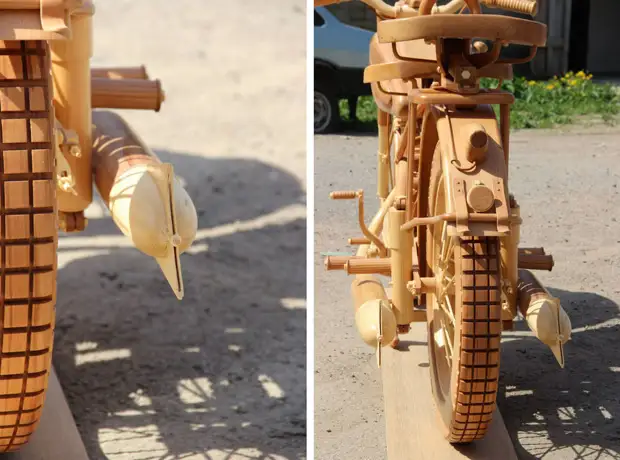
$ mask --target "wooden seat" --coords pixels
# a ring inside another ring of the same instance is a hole
[[[468,15],[439,15],[421,16],[381,21],[378,25],[377,33],[380,43],[389,43],[416,40],[433,40],[440,38],[485,39],[507,43],[541,47],[546,44],[547,34],[547,25],[538,22],[512,17],[487,14],[470,14]]]
[[[421,40],[415,40],[397,43],[397,51],[401,56],[421,59],[417,62],[405,61],[396,57],[391,43],[380,43],[377,34],[372,39],[370,45],[370,65],[364,71],[364,82],[371,84],[372,93],[380,109],[395,116],[405,116],[408,104],[407,95],[413,87],[413,83],[404,81],[404,79],[439,78],[434,45],[425,43]],[[484,77],[508,80],[513,78],[512,65],[508,64],[492,64],[479,70],[479,77]]]

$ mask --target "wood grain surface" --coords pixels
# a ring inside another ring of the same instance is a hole
[[[388,460],[450,460],[454,459],[487,460],[518,460],[514,448],[499,412],[495,411],[491,425],[485,438],[468,445],[455,447],[444,439],[438,414],[434,405],[430,382],[425,323],[414,323],[410,332],[405,335],[400,335],[401,341],[398,351],[386,347],[383,353],[382,375],[387,437]]]
[[[57,234],[55,205],[54,160],[52,146],[52,113],[50,109],[49,78],[49,54],[46,42],[13,42],[0,42],[0,149],[2,156],[0,168],[0,307],[2,314],[0,325],[0,451],[15,450],[26,442],[38,423],[41,413],[46,391],[53,339],[56,280],[56,254]]]

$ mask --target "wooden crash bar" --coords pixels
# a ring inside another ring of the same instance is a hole
[[[391,272],[390,258],[369,258],[357,256],[327,256],[325,259],[325,266],[327,270],[345,270],[349,275],[366,274],[376,274],[389,276]],[[554,265],[553,256],[545,254],[542,248],[519,248],[518,263],[518,268],[522,269],[539,270],[546,270],[551,271]]]

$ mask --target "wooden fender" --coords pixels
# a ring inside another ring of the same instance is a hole
[[[445,111],[433,106],[432,113],[436,123],[443,165],[443,170],[447,172],[449,180],[448,188],[451,201],[449,212],[457,212],[457,218],[465,213],[484,212],[483,208],[478,209],[491,195],[493,205],[490,210],[498,213],[502,210],[508,218],[508,194],[505,188],[507,181],[507,169],[496,117],[490,105],[480,105],[473,109],[458,109]],[[468,222],[467,236],[506,236],[510,233],[508,228],[501,230],[495,222]],[[484,155],[477,155],[472,159],[472,132],[480,133],[481,129],[486,133],[488,140],[484,149]],[[454,235],[462,233],[457,219],[456,225],[451,223],[448,227],[449,233]],[[499,194],[499,201],[496,191],[498,179],[502,184],[503,189]],[[477,160],[474,164],[471,159]]]
[[[102,198],[108,207],[115,223],[123,233],[131,239],[136,248],[156,259],[178,299],[183,298],[183,287],[179,257],[194,241],[197,230],[197,214],[192,200],[173,173],[171,165],[162,163],[123,119],[120,115],[105,111],[93,111],[93,155],[95,183]]]

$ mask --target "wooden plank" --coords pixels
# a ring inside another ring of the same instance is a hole
[[[401,343],[398,350],[384,348],[382,358],[382,374],[387,436],[388,460],[443,460],[464,459],[487,460],[518,460],[515,451],[499,411],[495,412],[489,431],[483,440],[467,445],[454,447],[444,439],[434,404],[431,387],[428,362],[429,361],[426,343],[426,323],[415,323],[407,335],[400,335]]]
[[[30,442],[18,452],[3,455],[3,460],[57,460],[61,459],[74,460],[89,460],[74,420],[55,373],[52,369],[49,380],[46,400],[39,426],[31,438]]]

